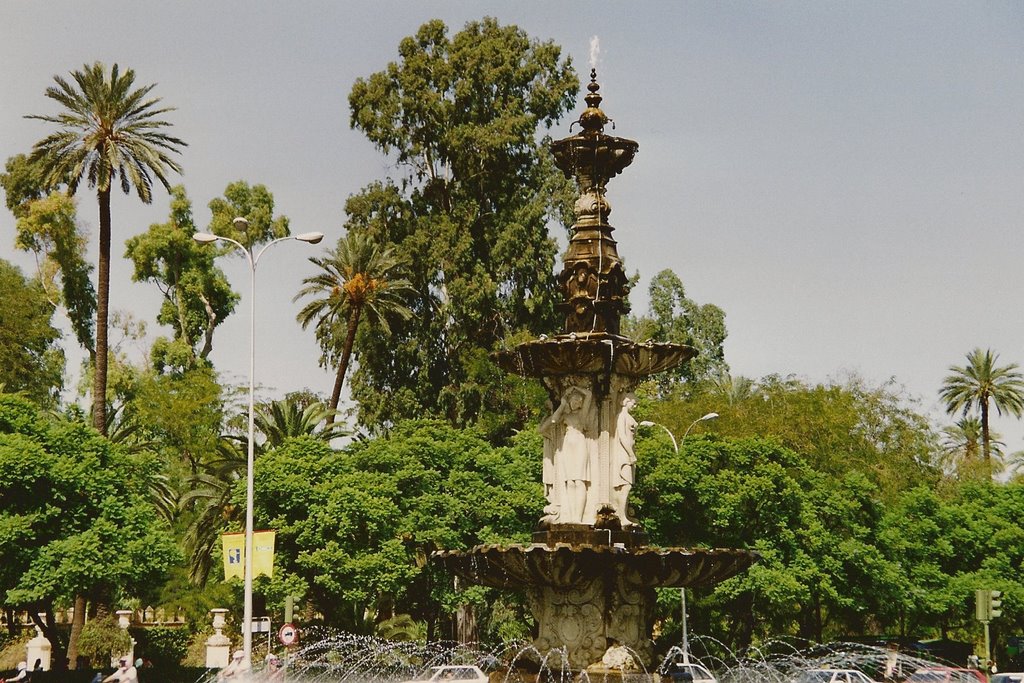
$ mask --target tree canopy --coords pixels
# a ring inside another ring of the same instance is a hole
[[[51,321],[54,309],[39,281],[27,279],[15,265],[0,259],[0,329],[0,391],[22,392],[42,405],[50,406],[56,404],[57,394],[63,385],[64,354],[57,344],[60,334]]]
[[[78,595],[136,597],[159,581],[179,555],[170,529],[160,521],[149,498],[149,487],[157,472],[156,461],[146,456],[129,456],[112,447],[109,441],[82,423],[47,417],[26,399],[0,393],[0,545],[5,555],[0,571],[0,590],[6,605],[28,608],[31,613],[50,612],[58,601],[68,601]],[[59,643],[52,629],[54,622],[50,618],[50,640]]]
[[[383,247],[393,246],[407,264],[407,276],[418,295],[408,303],[413,315],[406,321],[393,321],[390,333],[360,334],[355,341],[358,369],[350,382],[363,425],[391,423],[403,418],[434,415],[458,425],[472,424],[488,413],[521,425],[522,415],[517,405],[537,398],[511,389],[518,383],[499,372],[487,356],[502,340],[551,332],[556,326],[554,268],[556,246],[547,229],[552,222],[565,224],[565,210],[573,197],[567,180],[554,166],[539,133],[572,108],[579,84],[570,62],[553,43],[531,40],[521,29],[486,19],[468,24],[452,37],[443,21],[430,21],[398,45],[399,60],[354,84],[349,97],[352,125],[397,164],[402,178],[372,183],[346,202],[348,234],[364,234]]]

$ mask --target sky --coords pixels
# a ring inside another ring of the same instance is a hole
[[[1024,4],[1012,1],[706,2],[520,1],[211,2],[0,1],[0,160],[27,151],[48,132],[47,124],[23,116],[57,111],[43,93],[54,78],[98,60],[136,69],[138,84],[156,83],[176,135],[189,143],[180,161],[199,227],[210,220],[206,204],[234,180],[266,184],[295,233],[317,230],[328,236],[320,247],[285,241],[266,253],[257,270],[257,382],[265,399],[305,387],[328,395],[334,374],[319,367],[316,341],[296,324],[293,295],[315,267],[306,261],[342,236],[345,199],[368,183],[397,172],[350,123],[346,97],[353,83],[396,61],[398,42],[431,18],[443,19],[452,33],[485,15],[522,28],[534,39],[558,43],[583,77],[590,68],[593,37],[604,112],[616,122],[613,134],[639,141],[637,159],[607,187],[620,255],[641,280],[632,297],[635,312],[645,311],[648,280],[664,268],[678,273],[690,298],[724,308],[729,334],[724,351],[733,373],[753,377],[776,373],[819,383],[856,374],[876,385],[892,380],[924,411],[945,422],[936,394],[949,369],[975,347],[993,348],[1004,362],[1024,363],[1021,262],[1024,201]],[[228,379],[245,384],[248,370],[248,270],[240,259],[223,259],[222,266],[244,300],[215,334],[212,361]],[[160,296],[153,284],[132,282],[130,264],[118,257],[112,268],[111,306],[149,321],[150,338],[167,333],[154,323]],[[151,205],[117,194],[113,206],[114,254],[123,254],[124,239],[168,218],[167,194],[159,188]],[[0,210],[0,255],[32,273],[33,259],[14,250],[14,218]],[[1012,451],[1024,449],[1024,425],[998,416],[993,423]],[[94,195],[79,191],[79,217],[94,238],[98,219]],[[566,137],[580,107],[551,130],[554,138]]]

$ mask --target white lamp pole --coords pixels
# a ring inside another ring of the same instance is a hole
[[[255,325],[256,282],[255,275],[259,259],[268,248],[280,242],[293,239],[313,244],[319,243],[323,238],[323,233],[311,232],[276,239],[268,243],[254,256],[251,250],[240,242],[232,238],[205,233],[195,233],[192,239],[203,244],[222,241],[232,244],[244,253],[250,266],[250,340],[247,473],[246,484],[245,558],[244,577],[243,638],[244,662],[251,667],[252,641],[252,631],[253,545],[254,451],[255,346],[256,342]],[[248,228],[248,221],[244,218],[238,217],[232,221],[237,230],[243,231]]]
[[[674,450],[678,455],[680,446],[685,443],[686,436],[695,425],[700,422],[712,420],[718,418],[719,414],[715,412],[710,412],[693,421],[685,431],[679,443],[678,443],[670,430],[663,425],[649,421],[643,421],[639,423],[642,426],[657,426],[663,429],[669,436],[673,445]],[[682,643],[681,643],[684,665],[689,663],[688,633],[687,624],[686,594],[685,587],[681,587],[681,611]]]

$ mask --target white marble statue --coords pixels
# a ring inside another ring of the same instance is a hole
[[[558,523],[582,523],[587,501],[587,496],[591,481],[591,472],[598,418],[592,392],[586,388],[574,385],[567,388],[562,397],[560,404],[549,419],[554,426],[560,426],[561,435],[554,453],[554,487],[562,487],[554,496],[558,503]]]
[[[548,502],[543,511],[544,513],[543,522],[552,523],[557,522],[559,513],[561,494],[564,488],[564,483],[560,481],[556,464],[556,455],[561,439],[561,425],[555,422],[553,412],[540,423],[538,430],[543,437],[542,481],[544,488],[544,495]],[[548,406],[549,411],[553,410],[550,400]]]
[[[628,498],[635,477],[635,467],[636,459],[634,450],[635,432],[638,424],[635,418],[629,412],[636,404],[636,396],[631,393],[625,393],[622,398],[616,421],[615,436],[610,449],[610,477],[612,504],[624,528],[634,524],[627,516]]]

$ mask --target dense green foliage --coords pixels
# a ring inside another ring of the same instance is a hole
[[[0,258],[0,327],[0,390],[23,392],[41,405],[53,405],[63,384],[64,355],[56,343],[60,333],[51,324],[53,309],[42,286],[37,281],[26,279],[18,268]]]
[[[0,174],[0,184],[5,190],[7,206],[16,218],[16,248],[32,252],[39,267],[38,275],[51,301],[64,305],[79,344],[89,353],[94,353],[94,318],[96,310],[96,294],[90,278],[92,267],[84,260],[86,239],[78,223],[75,201],[63,191],[55,189],[47,194],[39,165],[31,163],[25,155],[16,155],[7,160],[5,173]],[[60,278],[60,287],[55,281]]]
[[[116,597],[136,596],[161,580],[178,555],[171,532],[159,519],[149,499],[150,483],[157,474],[156,461],[146,456],[129,456],[111,445],[109,441],[84,424],[45,416],[29,401],[7,394],[0,394],[0,544],[4,558],[0,571],[0,586],[5,604],[28,609],[32,613],[51,612],[56,604],[65,604],[77,595]]]
[[[381,71],[357,80],[349,96],[352,125],[398,164],[402,178],[373,183],[347,200],[347,231],[366,235],[382,246],[393,246],[407,262],[407,276],[418,294],[408,303],[413,315],[406,321],[392,321],[390,334],[376,330],[356,336],[358,367],[350,382],[362,425],[377,426],[409,417],[438,416],[458,426],[482,422],[489,433],[505,435],[525,422],[524,406],[541,405],[543,399],[500,371],[486,356],[504,340],[555,330],[554,308],[556,244],[547,232],[550,221],[563,222],[565,208],[573,196],[538,135],[538,130],[552,125],[573,106],[578,83],[570,63],[553,43],[532,41],[522,30],[487,19],[470,23],[452,37],[442,21],[430,21],[399,44],[399,59]]]

